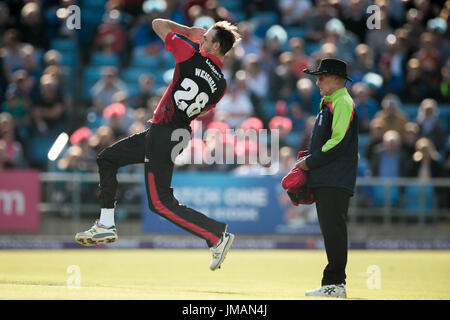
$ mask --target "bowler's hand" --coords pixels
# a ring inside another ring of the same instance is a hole
[[[307,157],[303,157],[301,158],[297,161],[295,166],[303,170],[308,171],[309,169],[306,163],[306,161]]]
[[[189,31],[189,39],[194,42],[197,43],[199,43],[202,38],[207,31],[206,29],[199,27],[191,27]]]

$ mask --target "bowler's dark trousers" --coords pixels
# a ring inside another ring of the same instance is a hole
[[[324,243],[328,261],[327,265],[323,272],[322,285],[341,284],[345,284],[346,275],[345,271],[347,260],[348,241],[346,221],[349,204],[350,195],[341,189],[330,187],[318,187],[312,189],[314,196],[320,226],[324,240]]]
[[[116,200],[116,192],[118,183],[116,177],[117,172],[120,167],[132,164],[145,163],[145,179],[148,203],[150,210],[154,212],[189,232],[205,240],[209,247],[216,245],[226,228],[226,224],[214,220],[199,212],[180,204],[174,197],[171,183],[174,166],[172,159],[172,148],[181,141],[171,141],[172,132],[176,129],[170,125],[153,123],[147,130],[123,139],[104,149],[98,156],[97,161],[100,175],[99,194],[102,208],[114,208]]]

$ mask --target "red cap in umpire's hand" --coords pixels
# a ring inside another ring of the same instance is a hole
[[[320,63],[319,68],[315,70],[304,69],[303,72],[313,75],[330,74],[336,75],[344,78],[347,80],[352,81],[352,79],[348,77],[347,70],[347,65],[344,61],[337,59],[332,58],[328,58],[326,59],[322,59]]]

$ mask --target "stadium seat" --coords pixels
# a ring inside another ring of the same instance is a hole
[[[306,55],[310,55],[314,52],[319,50],[320,49],[320,45],[316,43],[307,43],[305,47],[305,53]]]
[[[102,67],[95,66],[91,66],[86,68],[83,73],[83,78],[82,82],[83,88],[83,98],[87,100],[91,99],[90,98],[90,90],[93,86],[102,76]]]
[[[140,76],[149,72],[146,72],[141,68],[134,67],[130,67],[122,71],[121,76],[120,76],[123,81],[128,84],[138,84]]]
[[[277,24],[278,22],[278,17],[276,13],[272,12],[259,12],[254,15],[249,21],[253,25],[254,29],[254,33],[257,37],[261,38],[265,38],[267,30],[272,26]]]
[[[71,39],[61,38],[57,38],[52,40],[50,45],[51,49],[54,49],[61,52],[75,52],[77,49],[77,42]]]
[[[290,132],[286,137],[286,141],[288,145],[296,151],[298,147],[300,141],[302,137],[302,135],[297,132]]]
[[[419,109],[419,105],[417,104],[404,104],[401,108],[401,109],[407,116],[410,122],[411,121],[415,121]]]
[[[370,136],[367,134],[359,134],[358,137],[358,151],[361,157],[365,157],[365,150],[370,140]]]
[[[286,31],[288,35],[288,38],[297,37],[304,39],[306,36],[306,31],[304,28],[300,27],[288,27],[287,26]]]
[[[156,57],[140,55],[136,54],[132,56],[131,67],[140,68],[145,68],[154,69],[159,68],[160,64],[161,64],[161,60]]]
[[[269,119],[276,115],[276,102],[268,101],[265,104],[264,109],[265,116],[269,118]]]
[[[379,186],[374,186],[373,190],[374,194],[374,200],[373,207],[378,208],[382,208],[386,206],[389,199],[390,201],[390,208],[397,207],[399,203],[400,199],[400,188],[397,186],[393,186],[388,189],[387,188],[389,187]],[[389,198],[385,196],[388,194]]]
[[[29,151],[28,149],[30,160],[34,163],[41,164],[41,165],[45,164],[48,160],[47,158],[48,152],[57,137],[57,135],[48,134],[50,135],[37,135],[31,138],[30,144],[28,145]]]
[[[99,10],[95,8],[86,8],[82,10],[81,19],[81,25],[84,26],[80,29],[86,31],[90,33],[91,37],[92,36],[96,26],[100,25],[102,23],[103,19],[104,10]]]
[[[119,67],[120,65],[120,59],[118,55],[112,54],[104,54],[100,52],[95,52],[92,56],[90,61],[90,65],[93,66],[112,66]]]
[[[220,0],[222,1],[218,1],[220,6],[225,8],[230,11],[234,13],[234,12],[242,9],[243,5],[241,0]]]
[[[106,5],[107,0],[82,0],[80,4],[80,7],[83,9],[87,9],[87,8],[100,10],[104,9],[105,3]]]
[[[78,61],[77,55],[76,52],[72,52],[66,51],[68,52],[63,51],[62,53],[61,51],[61,64],[64,66],[71,66],[75,67]]]
[[[405,193],[405,204],[406,214],[409,216],[416,216],[422,212],[429,215],[434,206],[434,198],[435,194],[433,186],[424,186],[422,191],[422,187],[416,185],[406,186]],[[423,197],[424,203],[421,203]],[[423,195],[420,193],[424,192]]]
[[[139,84],[135,83],[127,83],[127,85],[128,93],[129,97],[133,98],[134,97],[140,92],[140,88]]]

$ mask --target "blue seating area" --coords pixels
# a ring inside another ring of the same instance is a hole
[[[75,40],[67,38],[56,38],[51,41],[50,48],[62,52],[74,52],[77,50],[78,46],[77,42]]]
[[[89,100],[90,98],[90,90],[99,79],[100,81],[102,69],[104,67],[94,66],[89,66],[91,67],[86,67],[83,72],[82,80],[83,86],[83,92],[82,92],[84,100]]]
[[[118,55],[110,54],[104,54],[100,52],[94,52],[92,56],[90,62],[90,66],[114,66],[118,68],[120,67],[120,58]]]

